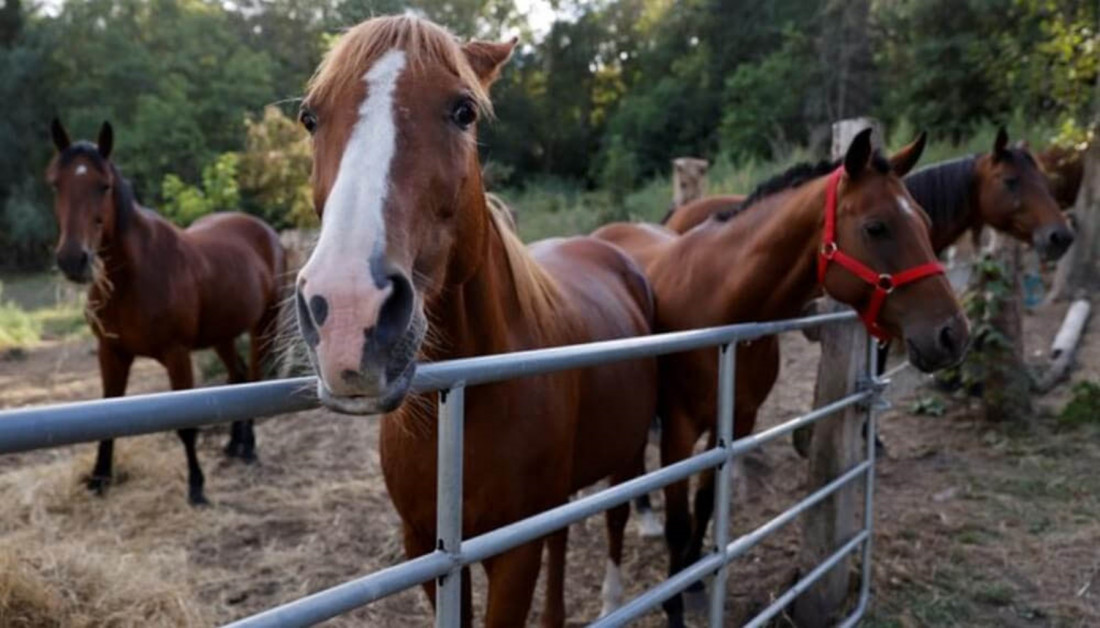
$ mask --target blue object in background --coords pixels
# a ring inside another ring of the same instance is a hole
[[[1023,277],[1023,285],[1025,306],[1029,308],[1035,307],[1042,303],[1044,296],[1044,286],[1041,278],[1036,272],[1026,272]]]

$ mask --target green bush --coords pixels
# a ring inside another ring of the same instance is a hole
[[[1069,425],[1080,425],[1094,423],[1100,423],[1100,384],[1089,381],[1080,381],[1073,386],[1071,399],[1060,413],[1059,420],[1063,423]]]

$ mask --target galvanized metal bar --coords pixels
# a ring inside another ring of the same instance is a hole
[[[763,611],[746,624],[743,628],[760,628],[781,612],[799,595],[811,586],[826,573],[847,557],[858,545],[868,539],[868,533],[864,530],[847,542],[777,599]]]
[[[717,447],[729,452],[734,439],[736,344],[726,344],[719,347],[719,354],[717,416]],[[725,548],[729,540],[731,500],[731,490],[730,465],[735,458],[730,453],[725,463],[715,469],[715,518],[714,541],[716,554],[724,554]],[[724,621],[724,614],[729,560],[723,560],[711,583],[709,606],[709,623],[712,628],[722,628]]]
[[[858,609],[865,609],[870,595],[871,582],[873,573],[872,556],[874,516],[873,502],[875,478],[876,448],[876,403],[868,403],[866,414],[866,460],[868,467],[865,484],[864,523],[863,527],[867,534],[867,539],[862,548],[861,569],[861,580]],[[876,363],[870,360],[875,355],[873,339],[868,338],[869,355],[867,372],[869,377],[873,382],[877,375]]]
[[[864,461],[851,468],[843,474],[762,525],[739,537],[725,547],[726,561],[735,560],[746,553],[766,538],[829,496],[867,472],[869,468],[868,462]]]
[[[317,407],[315,395],[317,380],[313,376],[293,379],[234,385],[6,411],[0,413],[0,454],[18,452],[191,427],[197,427],[299,411]],[[618,361],[690,350],[855,319],[855,312],[842,312],[777,322],[740,324],[714,328],[510,353],[419,365],[412,387],[415,392],[434,392],[463,383],[468,386]]]
[[[316,407],[315,377],[298,378],[228,386],[222,386],[173,392],[13,410],[0,412],[0,454],[12,453],[191,427],[197,427],[299,411]]]
[[[526,543],[628,501],[634,498],[718,465],[727,459],[728,453],[720,448],[714,448],[682,461],[591,495],[576,499],[563,505],[481,535],[463,542],[461,560],[463,565],[473,564]]]
[[[873,391],[861,391],[820,407],[806,414],[758,433],[745,436],[733,442],[730,447],[730,456],[740,456],[769,442],[794,431],[803,426],[811,424],[848,407],[870,399],[874,395]]]
[[[724,562],[721,554],[709,554],[635,598],[612,613],[600,618],[591,624],[589,628],[600,628],[624,626],[657,607],[670,598],[686,589],[701,578],[715,572]]]
[[[346,613],[375,601],[439,577],[454,567],[453,556],[437,551],[430,554],[419,557],[293,601],[231,623],[225,628],[300,628],[311,626]]]
[[[436,609],[435,628],[457,628],[461,627],[462,609],[461,590],[462,566],[460,561],[462,529],[463,499],[463,447],[465,386],[461,385],[439,393],[438,417],[437,500],[437,549],[449,555],[453,561],[452,569],[446,574],[439,577],[436,583]]]

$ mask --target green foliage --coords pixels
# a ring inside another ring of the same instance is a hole
[[[616,136],[612,139],[606,154],[600,178],[602,186],[609,192],[613,205],[620,206],[629,192],[634,189],[638,175],[638,165],[634,154],[627,149],[621,137]]]
[[[1066,425],[1079,425],[1100,423],[1100,384],[1090,381],[1081,381],[1073,385],[1071,399],[1059,414],[1059,420]]]
[[[962,299],[962,305],[971,326],[971,346],[962,364],[936,376],[941,379],[957,379],[966,391],[981,388],[990,376],[1001,351],[1013,349],[1011,343],[993,324],[993,319],[1001,308],[1013,285],[1003,265],[988,255],[982,255],[976,263],[973,272],[981,278],[979,284],[982,288],[969,290]]]
[[[184,183],[180,178],[173,174],[166,175],[162,188],[163,203],[161,212],[171,220],[181,226],[187,226],[202,216],[217,211],[229,211],[239,209],[240,195],[236,177],[239,160],[239,156],[234,153],[226,153],[203,169],[201,188]]]
[[[920,397],[914,401],[910,408],[911,414],[938,417],[943,416],[946,412],[947,408],[942,398],[934,395],[929,395]]]
[[[277,228],[295,227],[300,228],[316,227],[317,219],[312,207],[309,182],[311,155],[308,136],[295,121],[282,113],[276,106],[265,107],[262,117],[255,120],[246,120],[246,146],[240,157],[240,185],[248,208]]]

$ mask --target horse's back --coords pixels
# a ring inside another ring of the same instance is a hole
[[[663,251],[665,246],[674,241],[678,235],[663,227],[646,223],[611,223],[600,228],[593,232],[592,237],[611,243],[623,251],[643,270]]]
[[[702,223],[719,212],[736,210],[745,200],[747,196],[735,194],[736,195],[724,195],[708,196],[686,204],[673,210],[663,223],[665,228],[679,234],[683,234]]]
[[[531,246],[532,254],[554,279],[584,330],[583,337],[575,338],[576,343],[648,335],[652,329],[654,311],[652,293],[644,274],[628,255],[612,244],[590,237],[545,240]],[[580,382],[580,413],[574,449],[573,490],[585,487],[609,475],[627,473],[644,448],[648,427],[656,411],[656,359],[641,359],[607,364],[583,370]]]
[[[275,230],[258,218],[238,212],[209,214],[193,224],[181,234],[196,258],[192,260],[202,307],[200,335],[202,345],[216,343],[227,335],[231,337],[254,328],[259,323],[270,324],[278,310],[282,284],[286,270],[286,255]]]

